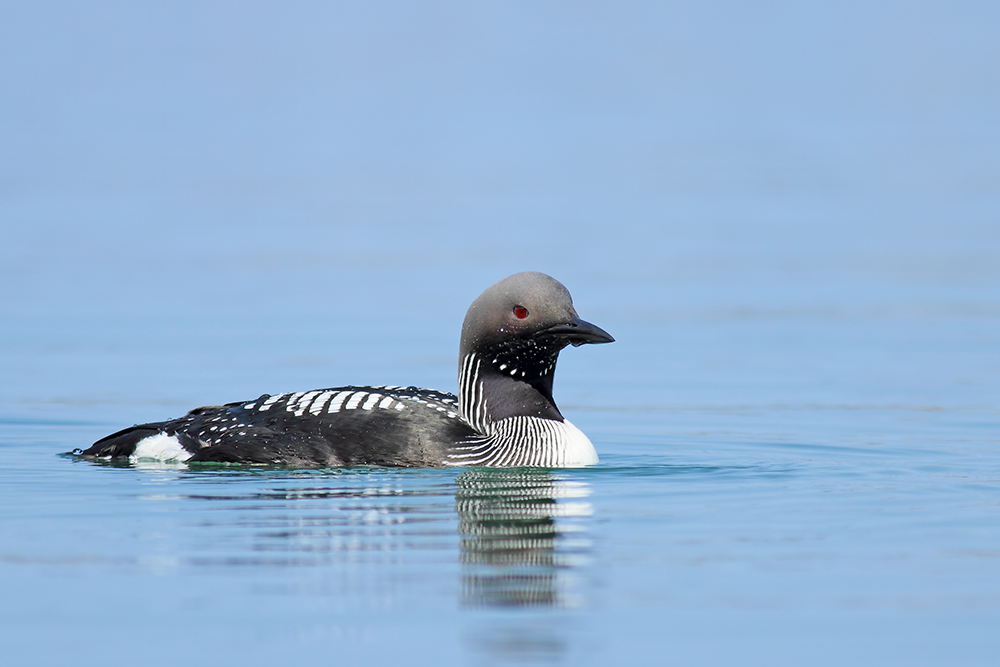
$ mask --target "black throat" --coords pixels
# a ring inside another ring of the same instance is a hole
[[[553,380],[558,354],[566,344],[554,339],[547,340],[533,337],[508,340],[486,346],[477,353],[480,360],[479,378],[490,419],[499,420],[515,416],[529,416],[564,421],[552,397]]]

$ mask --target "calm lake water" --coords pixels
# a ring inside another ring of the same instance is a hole
[[[405,8],[174,3],[158,8],[98,4],[11,8],[0,23],[0,79],[9,93],[0,107],[0,624],[0,661],[5,665],[435,664],[714,665],[995,665],[1000,648],[1000,363],[1000,4],[849,3],[819,10],[795,3],[601,6],[519,3],[487,8],[437,2]],[[455,391],[459,329],[467,306],[489,283],[526,268],[548,272],[568,285],[582,316],[610,331],[617,343],[566,350],[557,371],[554,396],[565,414],[595,441],[602,463],[585,470],[304,470],[95,464],[60,455],[127,425],[181,415],[191,408],[273,393],[349,384],[408,384]]]

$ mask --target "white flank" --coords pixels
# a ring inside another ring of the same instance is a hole
[[[556,429],[563,431],[560,437],[560,448],[563,459],[561,467],[582,467],[599,463],[599,458],[596,450],[587,436],[570,422],[564,419],[563,423],[557,423]]]
[[[162,433],[157,433],[138,442],[134,451],[129,460],[135,462],[143,460],[172,461],[185,461],[192,456],[180,443],[176,437]]]

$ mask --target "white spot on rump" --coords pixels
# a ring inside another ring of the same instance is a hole
[[[191,457],[192,453],[187,451],[181,444],[176,436],[168,435],[161,432],[138,441],[134,452],[130,457],[130,461],[150,460],[165,461],[185,461]]]

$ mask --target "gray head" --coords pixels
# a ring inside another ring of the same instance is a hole
[[[613,342],[613,338],[602,329],[580,319],[573,305],[570,293],[558,280],[539,272],[523,272],[509,276],[486,289],[471,305],[463,323],[461,347],[462,354],[499,344],[515,344],[532,340],[550,347],[556,346],[558,350],[570,344],[600,343]]]
[[[551,404],[551,411],[558,415],[551,394],[553,373],[559,352],[568,345],[613,342],[613,338],[600,328],[579,318],[567,289],[554,278],[540,272],[523,272],[508,277],[487,288],[470,306],[463,325],[460,349],[460,369],[472,353],[481,361],[476,381],[483,381],[494,389],[493,411],[515,414],[525,412],[542,415],[538,400]],[[460,372],[460,393],[468,389]]]

